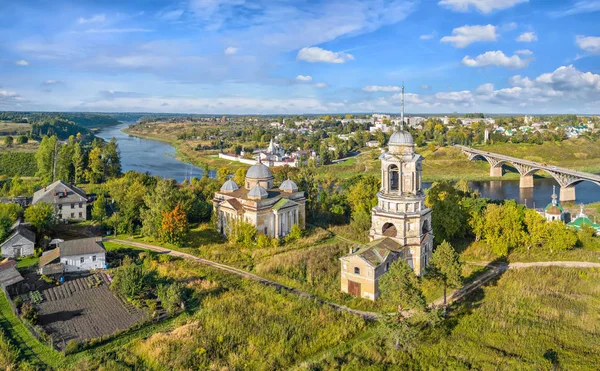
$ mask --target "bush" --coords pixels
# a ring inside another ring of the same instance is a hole
[[[67,355],[76,353],[79,349],[79,343],[75,340],[70,340],[66,345],[64,350],[64,354]]]
[[[113,280],[111,284],[111,288],[128,298],[137,298],[143,296],[145,292],[151,284],[150,273],[144,266],[138,265],[128,257],[126,257],[122,266],[116,269],[113,276]]]
[[[178,283],[167,285],[162,285],[158,286],[157,291],[157,295],[164,309],[171,315],[176,312],[177,308],[183,304],[183,287]]]
[[[34,324],[37,322],[38,316],[38,312],[34,305],[30,303],[23,303],[20,309],[22,318]]]
[[[286,236],[286,242],[291,242],[300,239],[302,236],[302,231],[299,226],[298,224],[294,224],[291,229],[290,233]]]

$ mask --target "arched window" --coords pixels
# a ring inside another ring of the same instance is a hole
[[[398,165],[393,164],[388,167],[389,181],[389,190],[392,191],[397,191],[399,188],[399,170],[397,166]]]
[[[387,237],[396,237],[397,233],[397,230],[395,226],[391,223],[385,223],[383,226],[382,230],[382,234]]]
[[[360,268],[358,267],[354,267],[354,274],[360,275]]]
[[[430,231],[429,224],[427,220],[426,219],[423,223],[422,232],[424,234]]]

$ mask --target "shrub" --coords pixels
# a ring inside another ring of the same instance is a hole
[[[147,271],[144,266],[138,265],[127,256],[124,260],[123,265],[115,270],[111,287],[123,295],[128,298],[137,298],[142,296],[151,283],[150,276],[150,272]]]
[[[302,236],[302,231],[299,226],[300,225],[294,224],[291,229],[290,233],[286,236],[286,242],[291,242],[300,239]]]
[[[65,355],[73,354],[77,352],[79,349],[79,343],[75,340],[70,340],[66,345],[64,351]]]
[[[30,303],[23,303],[20,309],[21,311],[21,317],[24,319],[29,321],[34,324],[37,322],[38,316],[38,312],[36,308]]]
[[[183,289],[180,283],[175,283],[168,285],[162,285],[158,286],[157,291],[157,295],[163,307],[169,314],[174,314],[177,308],[183,304]]]

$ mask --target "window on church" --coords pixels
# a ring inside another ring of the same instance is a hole
[[[399,171],[397,166],[396,165],[392,165],[388,168],[389,180],[389,187],[390,191],[397,191],[399,188]]]
[[[358,267],[354,267],[354,274],[360,275],[360,268]]]

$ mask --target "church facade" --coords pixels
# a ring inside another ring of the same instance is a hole
[[[412,136],[406,131],[400,130],[393,133],[388,144],[388,150],[380,155],[381,167],[381,188],[377,195],[378,203],[372,210],[372,223],[370,231],[371,243],[353,250],[347,255],[341,258],[341,291],[372,300],[377,299],[379,295],[378,280],[389,268],[390,264],[399,259],[404,259],[417,275],[422,275],[431,258],[433,250],[433,232],[431,226],[431,210],[425,206],[425,194],[422,187],[422,157],[414,152],[414,144]]]
[[[215,193],[213,204],[217,219],[217,226],[220,233],[227,235],[236,221],[243,221],[251,224],[256,227],[257,231],[271,237],[280,238],[289,234],[293,225],[297,224],[301,229],[305,229],[305,207],[306,199],[303,192],[299,190],[296,184],[290,180],[286,180],[278,187],[274,187],[274,179],[270,169],[259,160],[256,164],[249,168],[246,174],[245,181],[241,187],[232,180],[227,180],[222,186],[219,192]]]

